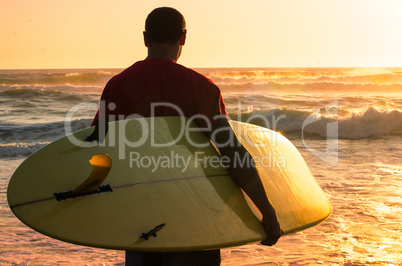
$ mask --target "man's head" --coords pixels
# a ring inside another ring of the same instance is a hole
[[[181,40],[183,35],[186,31],[186,24],[185,20],[183,16],[180,12],[173,8],[165,7],[161,7],[153,10],[148,16],[146,20],[144,36],[150,46],[154,43],[163,43],[172,45],[175,44]]]

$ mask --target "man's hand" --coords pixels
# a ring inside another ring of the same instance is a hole
[[[277,243],[278,240],[284,233],[280,226],[279,222],[277,221],[276,214],[275,213],[268,215],[264,216],[263,220],[263,224],[267,237],[264,241],[261,242],[261,244],[271,246]]]

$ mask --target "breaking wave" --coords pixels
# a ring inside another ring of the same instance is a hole
[[[371,107],[364,112],[344,117],[321,114],[318,112],[312,112],[283,109],[260,110],[241,113],[230,113],[229,117],[234,120],[250,123],[269,128],[279,132],[291,139],[299,139],[302,137],[310,139],[325,139],[329,138],[350,139],[355,139],[380,138],[386,136],[402,136],[402,112],[398,110],[388,111],[381,111],[375,108]],[[64,121],[62,122],[36,124],[0,124],[0,158],[28,156],[45,145],[65,135]],[[92,121],[90,118],[73,121],[71,130],[76,131],[88,127]],[[329,137],[328,128],[329,124],[337,129],[335,136],[333,131]]]
[[[390,135],[395,136],[402,136],[402,112],[398,110],[382,111],[374,107],[370,107],[363,112],[346,116],[335,115],[332,113],[328,115],[317,112],[312,112],[295,110],[283,109],[260,110],[244,113],[234,113],[228,114],[232,119],[263,126],[279,132],[290,138],[299,138],[303,137],[314,138],[364,139],[365,138],[379,138]],[[328,128],[330,126],[337,128],[337,132],[329,134]]]

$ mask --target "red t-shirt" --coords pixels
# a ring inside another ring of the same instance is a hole
[[[207,127],[205,119],[208,119],[213,125],[215,115],[223,115],[227,117],[225,106],[220,90],[212,81],[195,71],[178,64],[171,60],[167,59],[148,59],[136,63],[111,79],[107,84],[102,94],[100,108],[92,124],[99,119],[100,113],[104,115],[103,119],[109,121],[119,120],[138,115],[143,117],[158,116],[182,116],[190,117],[198,115],[206,118],[194,120],[201,127]]]

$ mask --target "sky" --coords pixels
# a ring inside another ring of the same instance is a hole
[[[0,0],[0,69],[107,68],[124,68],[146,57],[146,49],[143,43],[142,33],[146,17],[155,7],[168,6],[178,9],[186,18],[188,35],[179,63],[191,67],[402,67],[402,1],[397,0],[218,0],[38,0]]]

